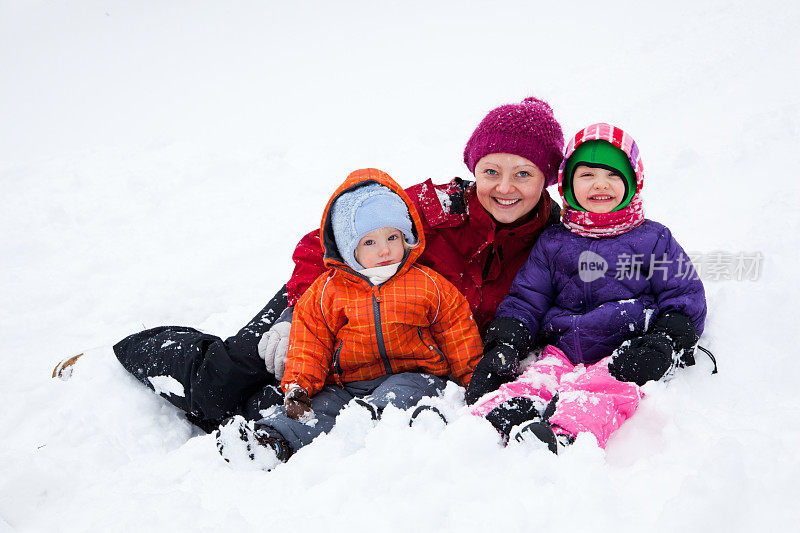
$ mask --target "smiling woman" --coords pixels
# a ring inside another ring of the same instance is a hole
[[[495,153],[482,157],[475,168],[477,198],[481,204],[496,222],[503,224],[522,223],[531,217],[533,208],[540,200],[545,181],[544,173],[532,162],[518,155],[502,153]]]

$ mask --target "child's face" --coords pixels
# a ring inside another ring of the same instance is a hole
[[[591,213],[609,213],[623,201],[625,193],[625,187],[622,176],[610,170],[579,165],[575,170],[573,176],[572,187],[575,198],[581,206]]]
[[[355,249],[354,254],[357,261],[365,268],[370,268],[398,263],[401,261],[404,255],[404,241],[402,232],[396,228],[390,227],[384,227],[366,234],[359,242]]]

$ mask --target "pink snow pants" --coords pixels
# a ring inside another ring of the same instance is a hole
[[[555,411],[549,420],[555,433],[565,433],[574,436],[581,432],[589,432],[595,436],[600,447],[604,448],[612,433],[635,412],[642,394],[636,384],[618,381],[608,373],[609,356],[591,365],[573,365],[563,352],[554,346],[546,346],[540,359],[531,365],[516,381],[504,384],[496,391],[484,397],[476,403],[471,412],[475,415],[484,416],[497,406],[512,398],[525,397],[548,404],[555,393],[559,395]]]

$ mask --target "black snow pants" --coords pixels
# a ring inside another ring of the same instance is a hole
[[[145,330],[126,337],[113,347],[116,356],[125,369],[141,382],[157,392],[168,401],[185,412],[188,420],[206,431],[214,430],[223,419],[233,414],[240,414],[251,420],[261,419],[259,411],[283,403],[282,393],[274,376],[266,370],[263,359],[259,356],[257,346],[263,334],[268,331],[287,306],[287,294],[285,285],[256,316],[235,335],[225,340],[189,327],[165,326]]]

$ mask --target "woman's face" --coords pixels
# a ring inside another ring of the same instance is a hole
[[[475,172],[477,196],[482,206],[499,224],[520,224],[527,221],[532,211],[539,201],[545,182],[545,175],[534,163],[520,156],[504,153],[494,153],[481,158],[476,165]]]

